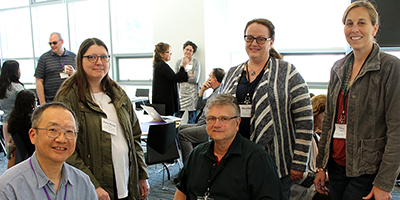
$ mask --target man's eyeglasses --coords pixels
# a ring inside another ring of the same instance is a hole
[[[75,139],[77,135],[77,132],[75,130],[67,128],[68,129],[63,129],[57,126],[51,126],[47,128],[43,128],[33,127],[35,129],[42,130],[46,130],[46,133],[48,137],[52,138],[56,138],[62,133],[60,132],[64,132],[65,137],[68,139]]]
[[[105,62],[109,62],[110,58],[110,55],[102,56],[91,55],[87,56],[82,56],[86,58],[87,58],[89,62],[96,63],[98,59],[99,57],[101,61],[107,63]]]
[[[60,41],[55,41],[47,43],[51,46],[52,44],[55,45]]]
[[[256,39],[256,42],[259,44],[263,44],[267,41],[272,40],[272,38],[256,37],[258,38],[256,38],[252,36],[245,35],[244,38],[244,39],[247,43],[251,43],[255,40],[253,39]]]
[[[209,124],[215,123],[217,120],[218,119],[222,124],[227,123],[231,120],[239,117],[237,116],[230,117],[226,116],[217,117],[213,116],[206,116],[206,122]]]

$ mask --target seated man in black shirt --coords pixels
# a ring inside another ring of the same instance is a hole
[[[206,113],[207,131],[212,141],[201,144],[191,152],[185,165],[178,175],[179,181],[175,195],[175,200],[186,199],[238,199],[242,200],[269,199],[282,199],[282,192],[278,175],[276,169],[276,165],[267,152],[259,146],[238,134],[239,125],[241,121],[240,114],[240,110],[236,98],[227,93],[210,98],[207,102],[205,109]]]

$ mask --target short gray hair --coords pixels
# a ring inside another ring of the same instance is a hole
[[[208,111],[211,106],[218,105],[220,106],[225,105],[230,105],[234,107],[236,116],[240,116],[240,110],[238,102],[238,100],[230,94],[219,94],[217,95],[212,97],[208,99],[205,107],[205,111],[208,112]]]

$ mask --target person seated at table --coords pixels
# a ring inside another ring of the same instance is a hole
[[[76,116],[72,110],[63,103],[55,102],[42,105],[35,110],[32,117],[32,127],[29,131],[30,141],[35,145],[36,151],[30,158],[15,166],[6,171],[0,178],[0,199],[65,199],[72,200],[79,199],[96,200],[97,196],[94,186],[91,182],[89,177],[83,172],[65,163],[65,160],[70,157],[75,150],[78,126]]]
[[[9,120],[8,131],[12,136],[17,150],[21,156],[21,158],[16,156],[15,165],[22,161],[32,156],[35,150],[35,146],[31,142],[29,136],[29,131],[31,127],[31,117],[34,110],[36,106],[36,96],[34,92],[30,90],[21,90],[17,95],[14,106],[9,116]],[[20,137],[20,141],[16,140]]]
[[[197,144],[205,142],[209,140],[209,138],[206,129],[205,112],[203,112],[207,99],[211,97],[216,95],[219,87],[225,74],[224,70],[220,68],[216,68],[209,74],[209,78],[204,82],[196,100],[196,109],[201,111],[199,114],[200,116],[196,124],[184,124],[180,126],[178,132],[182,155],[182,160],[184,164],[189,154],[193,149],[193,144]],[[211,88],[213,89],[213,93],[207,98],[203,98],[204,92]]]
[[[236,98],[229,94],[223,94],[214,96],[208,100],[205,109],[206,113],[207,131],[212,141],[201,144],[192,151],[185,165],[179,173],[178,177],[180,182],[177,185],[177,189],[174,199],[178,200],[183,199],[239,199],[243,200],[250,199],[282,199],[282,192],[276,166],[274,162],[267,152],[261,147],[238,134],[239,126],[241,121],[239,105]]]

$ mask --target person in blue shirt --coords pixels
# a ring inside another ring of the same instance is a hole
[[[0,199],[56,199],[65,200],[86,199],[97,200],[97,195],[95,189],[88,175],[64,162],[75,150],[78,126],[75,114],[71,109],[64,104],[59,102],[48,103],[38,107],[34,112],[32,116],[32,127],[29,131],[30,141],[35,145],[36,151],[31,157],[6,171],[0,178]]]

